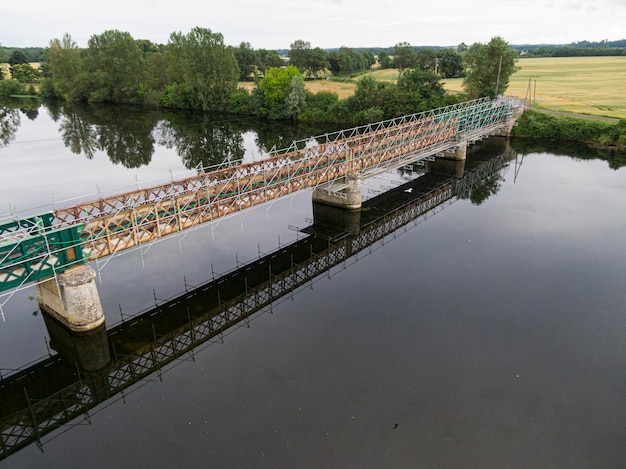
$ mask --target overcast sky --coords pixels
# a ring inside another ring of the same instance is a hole
[[[626,0],[452,0],[427,2],[410,0],[169,0],[34,0],[26,1],[5,1],[0,11],[0,44],[7,47],[47,46],[52,38],[61,38],[67,31],[80,47],[85,47],[90,36],[112,29],[129,32],[135,39],[148,39],[156,43],[167,43],[171,32],[189,32],[192,27],[201,26],[223,34],[226,45],[238,45],[243,41],[248,42],[256,49],[287,49],[297,39],[309,41],[313,47],[330,48],[343,46],[354,47],[390,47],[399,42],[408,42],[412,45],[457,45],[461,43],[488,42],[493,36],[501,36],[511,44],[565,44],[582,40],[596,41],[626,39]]]

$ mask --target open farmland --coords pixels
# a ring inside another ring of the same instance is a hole
[[[534,106],[543,109],[617,118],[626,118],[626,57],[566,57],[562,58],[525,58],[518,61],[519,71],[511,77],[510,86],[505,93],[524,98],[528,92],[529,79],[531,79],[531,91],[535,99]],[[356,83],[327,80],[306,81],[306,88],[313,92],[322,91],[335,91],[341,99],[353,95]],[[371,74],[377,81],[396,82],[398,75],[397,69],[373,70]],[[449,79],[443,81],[446,89],[452,92],[462,92],[462,79]],[[248,83],[246,87],[254,87],[253,83]]]
[[[520,59],[517,64],[521,69],[512,76],[506,94],[525,98],[531,80],[531,92],[535,99],[534,106],[543,109],[617,118],[626,118],[626,57],[565,57],[561,58],[532,58]],[[450,91],[462,91],[462,79],[445,80],[445,88]]]

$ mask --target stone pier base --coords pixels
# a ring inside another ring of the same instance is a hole
[[[358,210],[361,206],[361,188],[360,177],[356,175],[347,175],[343,181],[338,181],[320,186],[314,190],[312,196],[313,202],[334,206],[349,210]]]
[[[36,286],[37,298],[42,312],[50,315],[70,330],[76,332],[89,332],[104,324],[105,319],[95,281],[95,271],[89,265],[82,265],[73,268],[41,283]]]
[[[465,160],[467,153],[467,142],[460,142],[457,146],[450,150],[444,151],[444,158],[455,160]]]

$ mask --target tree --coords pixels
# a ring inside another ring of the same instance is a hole
[[[101,34],[91,36],[88,42],[88,48],[85,59],[85,68],[88,72],[88,80],[89,84],[88,101],[93,102],[136,103],[141,101],[140,88],[145,81],[147,76],[145,58],[137,43],[128,32],[123,32],[116,30],[108,30]]]
[[[81,53],[76,43],[67,32],[61,40],[57,39],[51,40],[46,54],[52,78],[53,87],[63,98],[71,100],[79,100],[83,98],[80,91],[82,87],[79,84],[82,78],[84,68]]]
[[[429,100],[432,98],[441,99],[445,94],[445,90],[440,81],[439,76],[432,71],[424,71],[417,69],[412,70],[405,70],[402,75],[398,78],[398,87],[412,93],[416,93],[423,99]]]
[[[236,59],[231,49],[224,45],[223,36],[219,33],[213,33],[210,29],[197,27],[186,35],[179,33],[173,33],[170,37],[166,52],[168,71],[171,80],[179,90],[183,91],[190,107],[198,107],[204,110],[223,111],[228,110],[230,96],[235,92],[240,74]],[[181,103],[171,103],[176,106]]]
[[[432,48],[421,48],[416,52],[415,59],[415,66],[420,69],[424,71],[434,71],[437,65],[436,57],[437,55]]]
[[[402,70],[406,68],[414,68],[416,64],[416,54],[414,50],[408,42],[402,42],[395,45],[393,54],[394,56],[393,61],[394,67],[398,68],[399,72],[402,73]]]
[[[378,61],[382,69],[387,69],[392,67],[392,60],[390,56],[385,50],[381,50],[378,54]]]
[[[261,106],[260,108],[261,114],[273,119],[284,119],[293,117],[292,113],[294,108],[294,103],[286,103],[286,99],[294,100],[298,95],[290,96],[290,93],[298,93],[298,83],[293,81],[293,77],[298,77],[303,78],[301,73],[297,67],[290,65],[285,68],[271,68],[267,70],[264,78],[260,80],[257,89],[260,94]]]
[[[464,71],[463,62],[461,54],[454,50],[449,48],[444,48],[439,51],[437,55],[438,61],[437,73],[443,78],[457,78],[463,76]]]
[[[0,42],[0,64],[3,64],[5,61],[5,52]],[[0,79],[1,81],[4,77],[4,73],[3,68],[4,67],[0,66]]]
[[[259,67],[261,72],[264,73],[268,68],[273,67],[282,67],[285,63],[278,53],[274,50],[259,49],[258,51],[260,60]]]
[[[26,64],[29,62],[28,61],[25,55],[22,51],[18,50],[14,50],[9,58],[8,63],[12,66],[18,64]]]
[[[290,45],[289,64],[298,68],[302,72],[306,71],[309,53],[311,49],[311,43],[301,39],[295,41]]]
[[[510,76],[519,69],[515,64],[518,56],[516,51],[510,48],[508,43],[500,37],[495,37],[487,44],[475,43],[466,51],[465,58],[467,74],[464,80],[463,84],[469,97],[474,99],[486,96],[493,98],[498,94],[502,93],[508,88]]]
[[[308,76],[312,76],[317,79],[317,74],[322,71],[329,67],[328,57],[328,53],[322,49],[318,47],[316,47],[309,52],[306,61],[305,70]]]
[[[24,84],[37,82],[41,77],[41,73],[36,69],[27,63],[25,64],[16,64],[11,67],[10,71],[12,78]]]
[[[368,70],[376,61],[376,60],[371,52],[362,52],[346,47],[341,47],[341,48],[328,54],[329,67],[333,75],[348,75],[357,72]]]
[[[297,120],[298,115],[303,112],[306,104],[306,92],[303,76],[293,76],[285,97],[286,111],[286,116],[294,120]]]
[[[260,55],[254,50],[249,42],[241,42],[238,48],[234,48],[233,51],[235,58],[236,58],[240,73],[239,78],[240,81],[250,81],[251,77],[255,76],[260,63]]]

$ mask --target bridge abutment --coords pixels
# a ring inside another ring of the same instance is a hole
[[[70,330],[74,332],[90,332],[104,324],[105,319],[95,280],[95,270],[86,264],[72,268],[56,276],[41,283],[36,286],[38,303],[43,312],[50,315]]]
[[[361,206],[361,180],[359,175],[349,174],[340,182],[334,182],[329,184],[325,184],[318,187],[313,191],[312,198],[313,202],[334,206],[349,210],[359,210]]]

